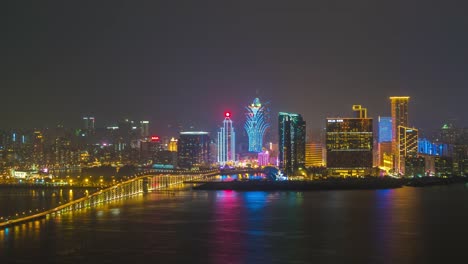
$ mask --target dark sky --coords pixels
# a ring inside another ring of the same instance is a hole
[[[184,124],[212,131],[222,120],[223,111],[232,110],[237,126],[243,121],[244,107],[258,94],[262,100],[269,101],[274,121],[278,111],[301,112],[312,129],[323,127],[326,116],[350,116],[352,103],[367,106],[370,116],[390,115],[389,95],[411,95],[410,124],[428,131],[440,126],[446,119],[457,118],[460,125],[467,126],[468,70],[468,18],[464,9],[453,2],[349,0],[299,1],[176,1],[113,1],[14,1],[1,7],[0,76],[1,97],[0,108],[0,127],[53,126],[59,122],[67,126],[79,126],[82,115],[93,114],[99,126],[107,125],[121,117],[150,120],[154,129],[164,134],[168,125]]]

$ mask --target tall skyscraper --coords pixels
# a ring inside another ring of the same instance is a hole
[[[140,129],[141,137],[145,138],[149,137],[150,133],[149,132],[149,121],[140,121]]]
[[[305,166],[305,152],[306,130],[306,123],[300,114],[280,112],[279,115],[279,157],[278,157],[280,169],[283,169],[286,175],[291,175],[297,172],[298,169]]]
[[[253,152],[258,152],[256,153],[262,152],[263,143],[263,139],[267,129],[270,126],[267,121],[267,112],[265,106],[262,105],[259,98],[255,98],[252,104],[247,107],[248,113],[246,114],[246,118],[245,129],[247,133],[249,141],[248,151]]]
[[[235,152],[235,132],[233,127],[233,123],[231,119],[231,113],[226,111],[224,120],[223,125],[218,133],[217,151],[218,153],[217,160],[220,165],[224,165],[228,163],[235,163],[236,159]]]
[[[418,153],[418,129],[412,128],[402,126],[398,126],[398,131],[397,148],[398,146],[395,165],[396,172],[402,175],[405,175],[405,159],[410,158],[416,157]]]
[[[95,128],[95,118],[93,117],[83,117],[83,129],[88,130],[94,130]]]
[[[399,137],[398,133],[399,133],[398,126],[408,127],[408,104],[410,97],[406,96],[393,96],[395,97],[390,97],[391,103],[392,130],[392,151],[395,156],[398,150],[397,142]]]
[[[379,143],[384,142],[392,142],[392,117],[383,117],[379,116],[378,119],[378,141]]]
[[[367,118],[367,111],[356,118],[327,118],[326,131],[327,166],[329,170],[329,174],[333,176],[361,176],[371,174],[373,165],[373,118]]]
[[[210,140],[208,132],[190,131],[180,132],[180,136],[178,142],[178,161],[179,167],[189,169],[194,169],[202,167],[209,167],[210,163],[209,156],[210,158]]]

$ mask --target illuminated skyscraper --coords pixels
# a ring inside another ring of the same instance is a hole
[[[390,97],[391,103],[392,130],[392,152],[396,157],[398,150],[397,142],[399,137],[399,126],[408,127],[408,104],[410,97],[404,96],[396,96],[394,97]]]
[[[178,140],[172,137],[170,140],[168,147],[168,150],[172,152],[177,152],[177,150]]]
[[[263,140],[266,130],[270,126],[267,122],[267,112],[265,106],[262,106],[261,102],[260,102],[259,98],[255,98],[252,104],[247,107],[248,113],[246,114],[246,118],[245,129],[247,133],[249,141],[249,145],[248,150],[251,152],[256,152],[258,153],[262,151],[263,144]]]
[[[371,174],[373,163],[373,118],[367,118],[367,113],[363,111],[358,118],[327,118],[326,131],[327,166],[329,170],[330,175],[341,176],[361,176]]]
[[[405,158],[411,158],[416,157],[418,153],[418,129],[401,126],[398,126],[398,130],[397,149],[395,167],[397,173],[404,175],[405,173]]]
[[[383,117],[379,116],[378,121],[378,141],[379,143],[384,142],[392,142],[392,117]]]
[[[220,165],[224,165],[227,163],[235,163],[235,134],[231,118],[231,114],[228,112],[226,112],[224,122],[223,120],[223,125],[218,133],[218,149],[217,147],[218,156],[217,160]]]
[[[194,169],[194,168],[207,167],[210,165],[210,149],[209,147],[210,141],[208,132],[189,131],[185,132],[180,132],[180,137],[178,141],[178,163],[181,168]]]
[[[300,114],[288,113],[280,112],[279,115],[279,167],[284,170],[285,174],[290,175],[294,174],[299,168],[305,167],[305,150],[306,128],[306,123]]]

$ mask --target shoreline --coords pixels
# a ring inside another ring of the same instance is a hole
[[[412,187],[421,187],[464,183],[468,182],[467,178],[463,177],[444,178],[428,177],[412,179],[378,178],[362,178],[340,179],[334,179],[307,181],[266,181],[262,180],[244,181],[214,182],[207,182],[197,186],[192,187],[193,190],[223,190],[246,191],[310,191],[333,190],[368,190],[391,189],[400,188],[405,186]]]

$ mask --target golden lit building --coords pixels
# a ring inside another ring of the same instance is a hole
[[[400,139],[398,126],[408,127],[408,105],[410,97],[406,96],[390,96],[391,106],[392,128],[392,153],[394,156],[394,162],[393,166],[395,171],[398,172],[400,169],[400,163],[398,160],[399,155],[398,140]]]
[[[405,158],[417,156],[418,152],[418,129],[401,126],[398,126],[398,128],[397,151],[395,158],[395,167],[398,173],[405,175]]]
[[[373,118],[367,118],[367,111],[363,108],[359,106],[353,106],[353,110],[359,112],[356,118],[327,118],[326,131],[326,160],[328,171],[330,176],[358,176],[371,175],[373,166]]]
[[[168,147],[168,151],[175,152],[177,152],[177,146],[178,140],[173,137],[172,137],[169,143]]]
[[[323,153],[323,149],[322,144],[318,143],[307,143],[306,146],[306,151],[305,166],[308,167],[319,167],[324,166]]]

